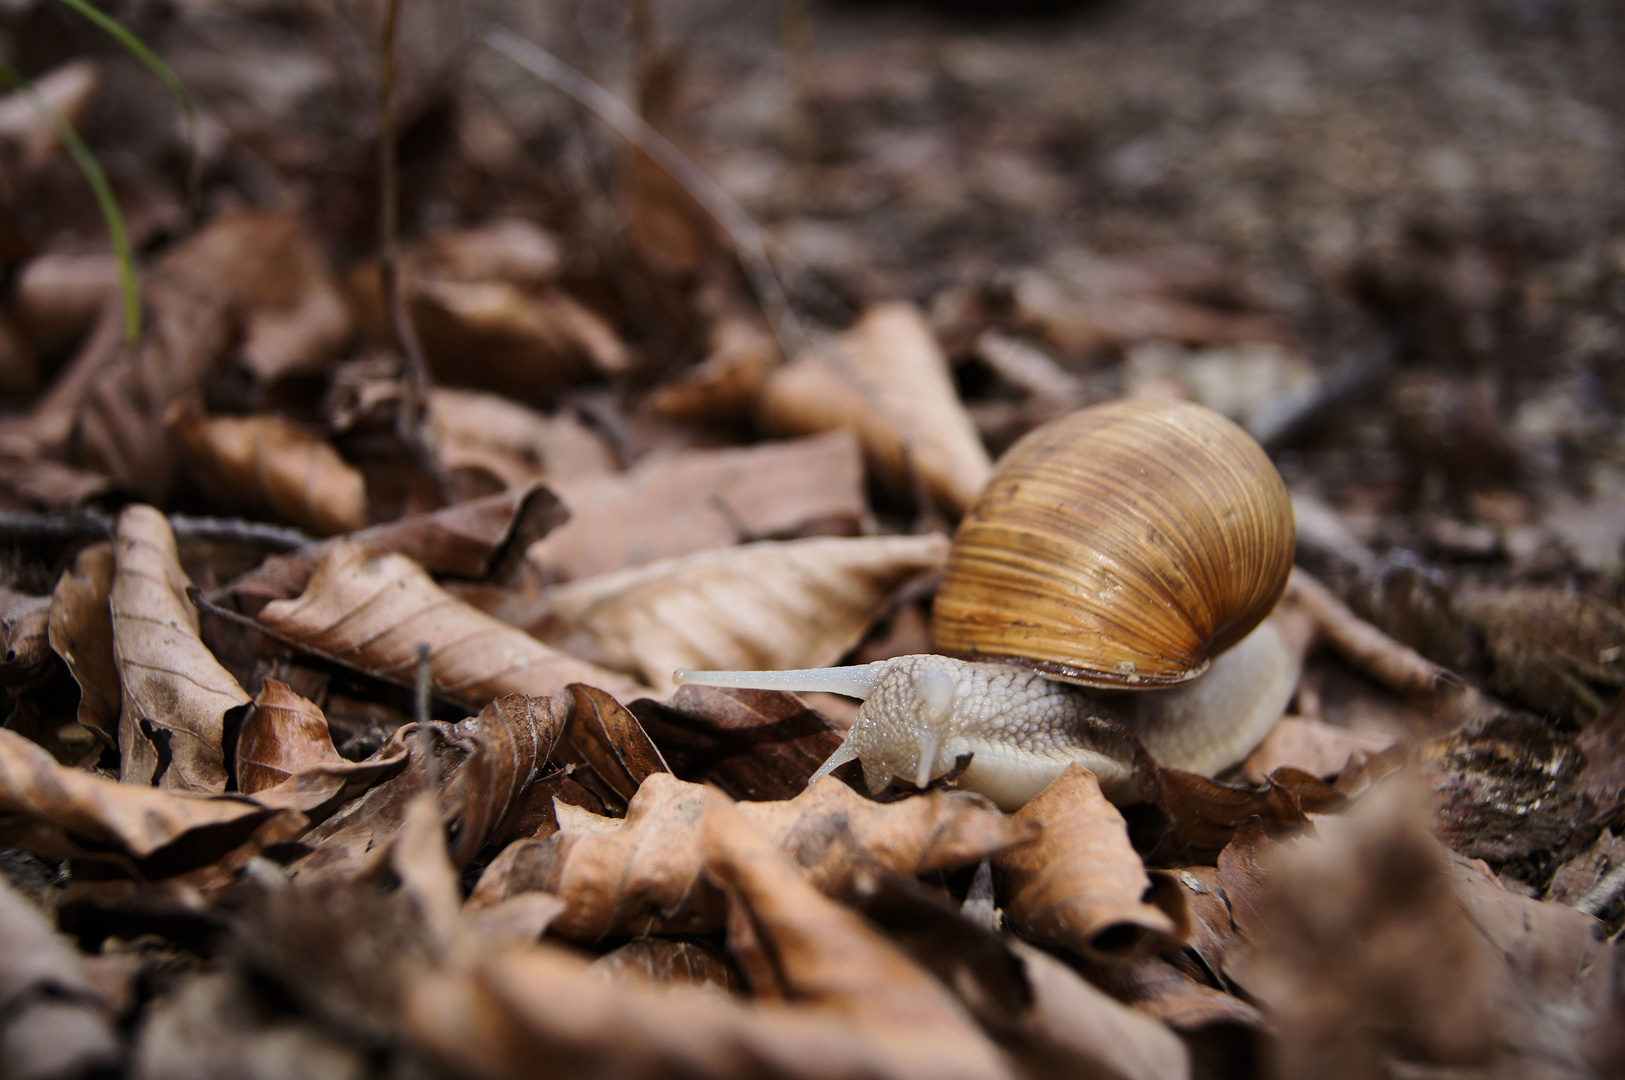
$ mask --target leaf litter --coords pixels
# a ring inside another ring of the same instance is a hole
[[[1614,38],[1532,12],[1433,12],[1386,21],[1327,11],[1334,32],[1307,36],[1280,0],[1224,15],[1108,3],[1092,14],[964,25],[910,8],[893,18],[787,4],[782,28],[729,14],[731,60],[721,62],[714,4],[634,4],[628,26],[569,3],[533,19],[539,42],[620,86],[639,109],[613,136],[557,95],[447,52],[484,47],[406,18],[399,68],[400,296],[388,293],[375,240],[379,176],[370,70],[381,11],[318,11],[294,27],[267,6],[191,3],[133,20],[194,87],[207,122],[204,201],[187,216],[175,132],[126,89],[142,74],[70,18],[23,71],[104,156],[141,258],[145,333],[125,341],[114,259],[52,127],[18,94],[1,99],[0,532],[8,552],[0,586],[0,1073],[33,1076],[1125,1077],[1612,1076],[1625,1066],[1618,938],[1625,920],[1625,640],[1617,517],[1623,475],[1619,205],[1598,147],[1622,127]],[[1189,396],[1241,421],[1274,453],[1298,507],[1298,567],[1276,618],[1286,660],[1235,767],[1157,758],[1173,708],[1136,707],[1140,736],[1106,719],[1140,798],[1117,807],[1081,767],[1012,813],[945,781],[875,800],[842,774],[806,784],[845,736],[827,697],[672,685],[674,667],[781,668],[872,661],[922,649],[946,536],[1010,441],[1071,407],[1126,396]],[[1472,73],[1495,69],[1515,91],[1542,49],[1580,58],[1539,79],[1540,124],[1513,125]],[[1374,72],[1397,56],[1394,23],[1443,60],[1375,92],[1319,39],[1346,41]],[[413,385],[390,305],[399,300],[441,386]],[[482,2],[467,14],[482,32],[512,13]],[[694,161],[671,173],[661,137]]]

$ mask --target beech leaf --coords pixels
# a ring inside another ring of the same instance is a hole
[[[553,930],[568,939],[592,942],[611,934],[669,931],[697,932],[721,925],[721,898],[705,880],[698,823],[706,788],[661,774],[650,775],[628,806],[625,819],[606,818],[570,806],[558,805],[560,832],[548,838],[511,844],[486,870],[469,901],[477,910],[524,890],[540,890],[560,895],[568,905]],[[754,827],[792,856],[814,886],[837,897],[850,896],[862,874],[883,870],[914,876],[967,865],[1036,836],[1036,827],[1005,816],[979,796],[941,791],[884,805],[867,800],[837,780],[825,779],[788,801],[741,803],[737,809]]]
[[[267,677],[240,729],[236,754],[237,789],[251,795],[281,783],[291,776],[308,768],[344,760],[334,748],[325,716],[319,708],[277,679]]]
[[[1074,764],[1014,815],[1043,827],[1037,840],[997,855],[994,863],[1004,875],[1009,893],[1005,907],[1012,924],[1024,935],[1041,943],[1061,946],[1082,957],[1107,961],[1128,961],[1178,948],[1189,934],[1190,918],[1177,885],[1165,876],[1150,878],[1129,840],[1127,827],[1118,809],[1105,799],[1092,772]]]
[[[637,567],[561,586],[549,594],[553,609],[593,635],[615,667],[637,671],[646,683],[665,695],[677,689],[671,673],[679,668],[775,670],[828,666],[856,645],[902,583],[945,563],[949,544],[945,536],[935,533],[917,536],[826,538],[748,544]]]
[[[632,697],[646,692],[629,678],[557,651],[443,591],[412,559],[359,542],[343,540],[327,553],[300,598],[268,603],[258,617],[268,629],[317,652],[408,685],[414,681],[420,643],[428,645],[434,686],[449,696],[481,704],[511,692],[545,697],[576,681],[599,686],[618,696]]]
[[[298,526],[313,535],[324,536],[361,529],[368,522],[365,483],[360,472],[344,460],[328,442],[274,415],[205,416],[185,411],[174,418],[171,424],[194,476],[205,489],[227,503]]]
[[[147,505],[132,505],[119,514],[113,544],[115,572],[110,598],[113,646],[123,692],[119,728],[122,781],[201,793],[222,793],[227,779],[222,742],[225,712],[252,700],[199,639],[197,611],[185,594],[189,582],[178,561],[174,535],[164,514]]]
[[[48,630],[50,643],[79,684],[80,698],[77,715],[78,722],[102,738],[109,745],[116,745],[121,693],[118,671],[113,652],[113,634],[109,603],[114,577],[114,562],[111,543],[97,543],[80,551],[72,568],[64,572],[53,592]]]

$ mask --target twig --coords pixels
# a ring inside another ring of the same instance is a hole
[[[1459,691],[1465,688],[1463,680],[1453,672],[1428,660],[1414,650],[1390,637],[1375,626],[1361,619],[1316,579],[1300,568],[1293,567],[1286,596],[1298,604],[1313,620],[1320,636],[1357,667],[1400,694],[1436,699],[1447,691]]]
[[[430,702],[433,683],[430,644],[421,641],[416,648],[416,665],[414,695],[414,715],[419,726],[418,733],[419,749],[422,755],[427,789],[431,793],[439,790],[438,760],[434,756],[429,724],[431,717]]]
[[[433,381],[423,348],[410,316],[400,278],[399,187],[396,136],[395,88],[399,15],[403,0],[388,0],[381,44],[379,168],[380,172],[380,272],[382,297],[398,342],[406,358],[408,373],[397,416],[397,435],[408,454],[446,496],[449,482],[431,447],[426,432],[427,405]]]
[[[316,543],[316,539],[296,529],[237,518],[217,518],[172,514],[167,518],[178,539],[208,540],[257,546],[278,551],[291,551]],[[7,511],[0,511],[0,537],[15,539],[63,539],[98,538],[111,536],[114,520],[110,515],[86,513],[68,516]]]
[[[770,259],[761,230],[737,202],[659,132],[613,94],[550,53],[500,26],[485,36],[485,43],[540,79],[551,84],[596,115],[623,138],[650,157],[687,191],[730,236],[753,292],[772,325],[787,358],[806,350],[808,338],[790,303]]]

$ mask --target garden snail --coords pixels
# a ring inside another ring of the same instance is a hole
[[[868,786],[877,793],[898,776],[922,787],[969,761],[956,781],[1009,809],[1023,804],[1074,761],[1094,770],[1109,798],[1137,799],[1128,727],[1162,763],[1209,773],[1239,761],[1279,716],[1295,684],[1296,662],[1278,631],[1264,621],[1286,588],[1296,536],[1288,493],[1264,451],[1240,428],[1210,410],[1187,402],[1135,400],[1081,410],[1032,431],[1004,454],[983,494],[960,522],[932,613],[932,644],[949,655],[904,656],[867,665],[786,672],[677,672],[678,682],[771,689],[831,691],[865,699],[846,741],[814,775],[815,780],[850,760],[860,760]]]

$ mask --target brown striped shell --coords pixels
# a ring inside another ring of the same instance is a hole
[[[1004,454],[985,490],[959,525],[934,608],[931,632],[936,649],[963,657],[1017,663],[1057,679],[1100,687],[1149,689],[1184,682],[1206,670],[1209,659],[1240,640],[1270,613],[1285,588],[1295,549],[1295,525],[1286,486],[1260,446],[1236,424],[1201,406],[1181,401],[1128,400],[1085,409],[1033,430]]]

